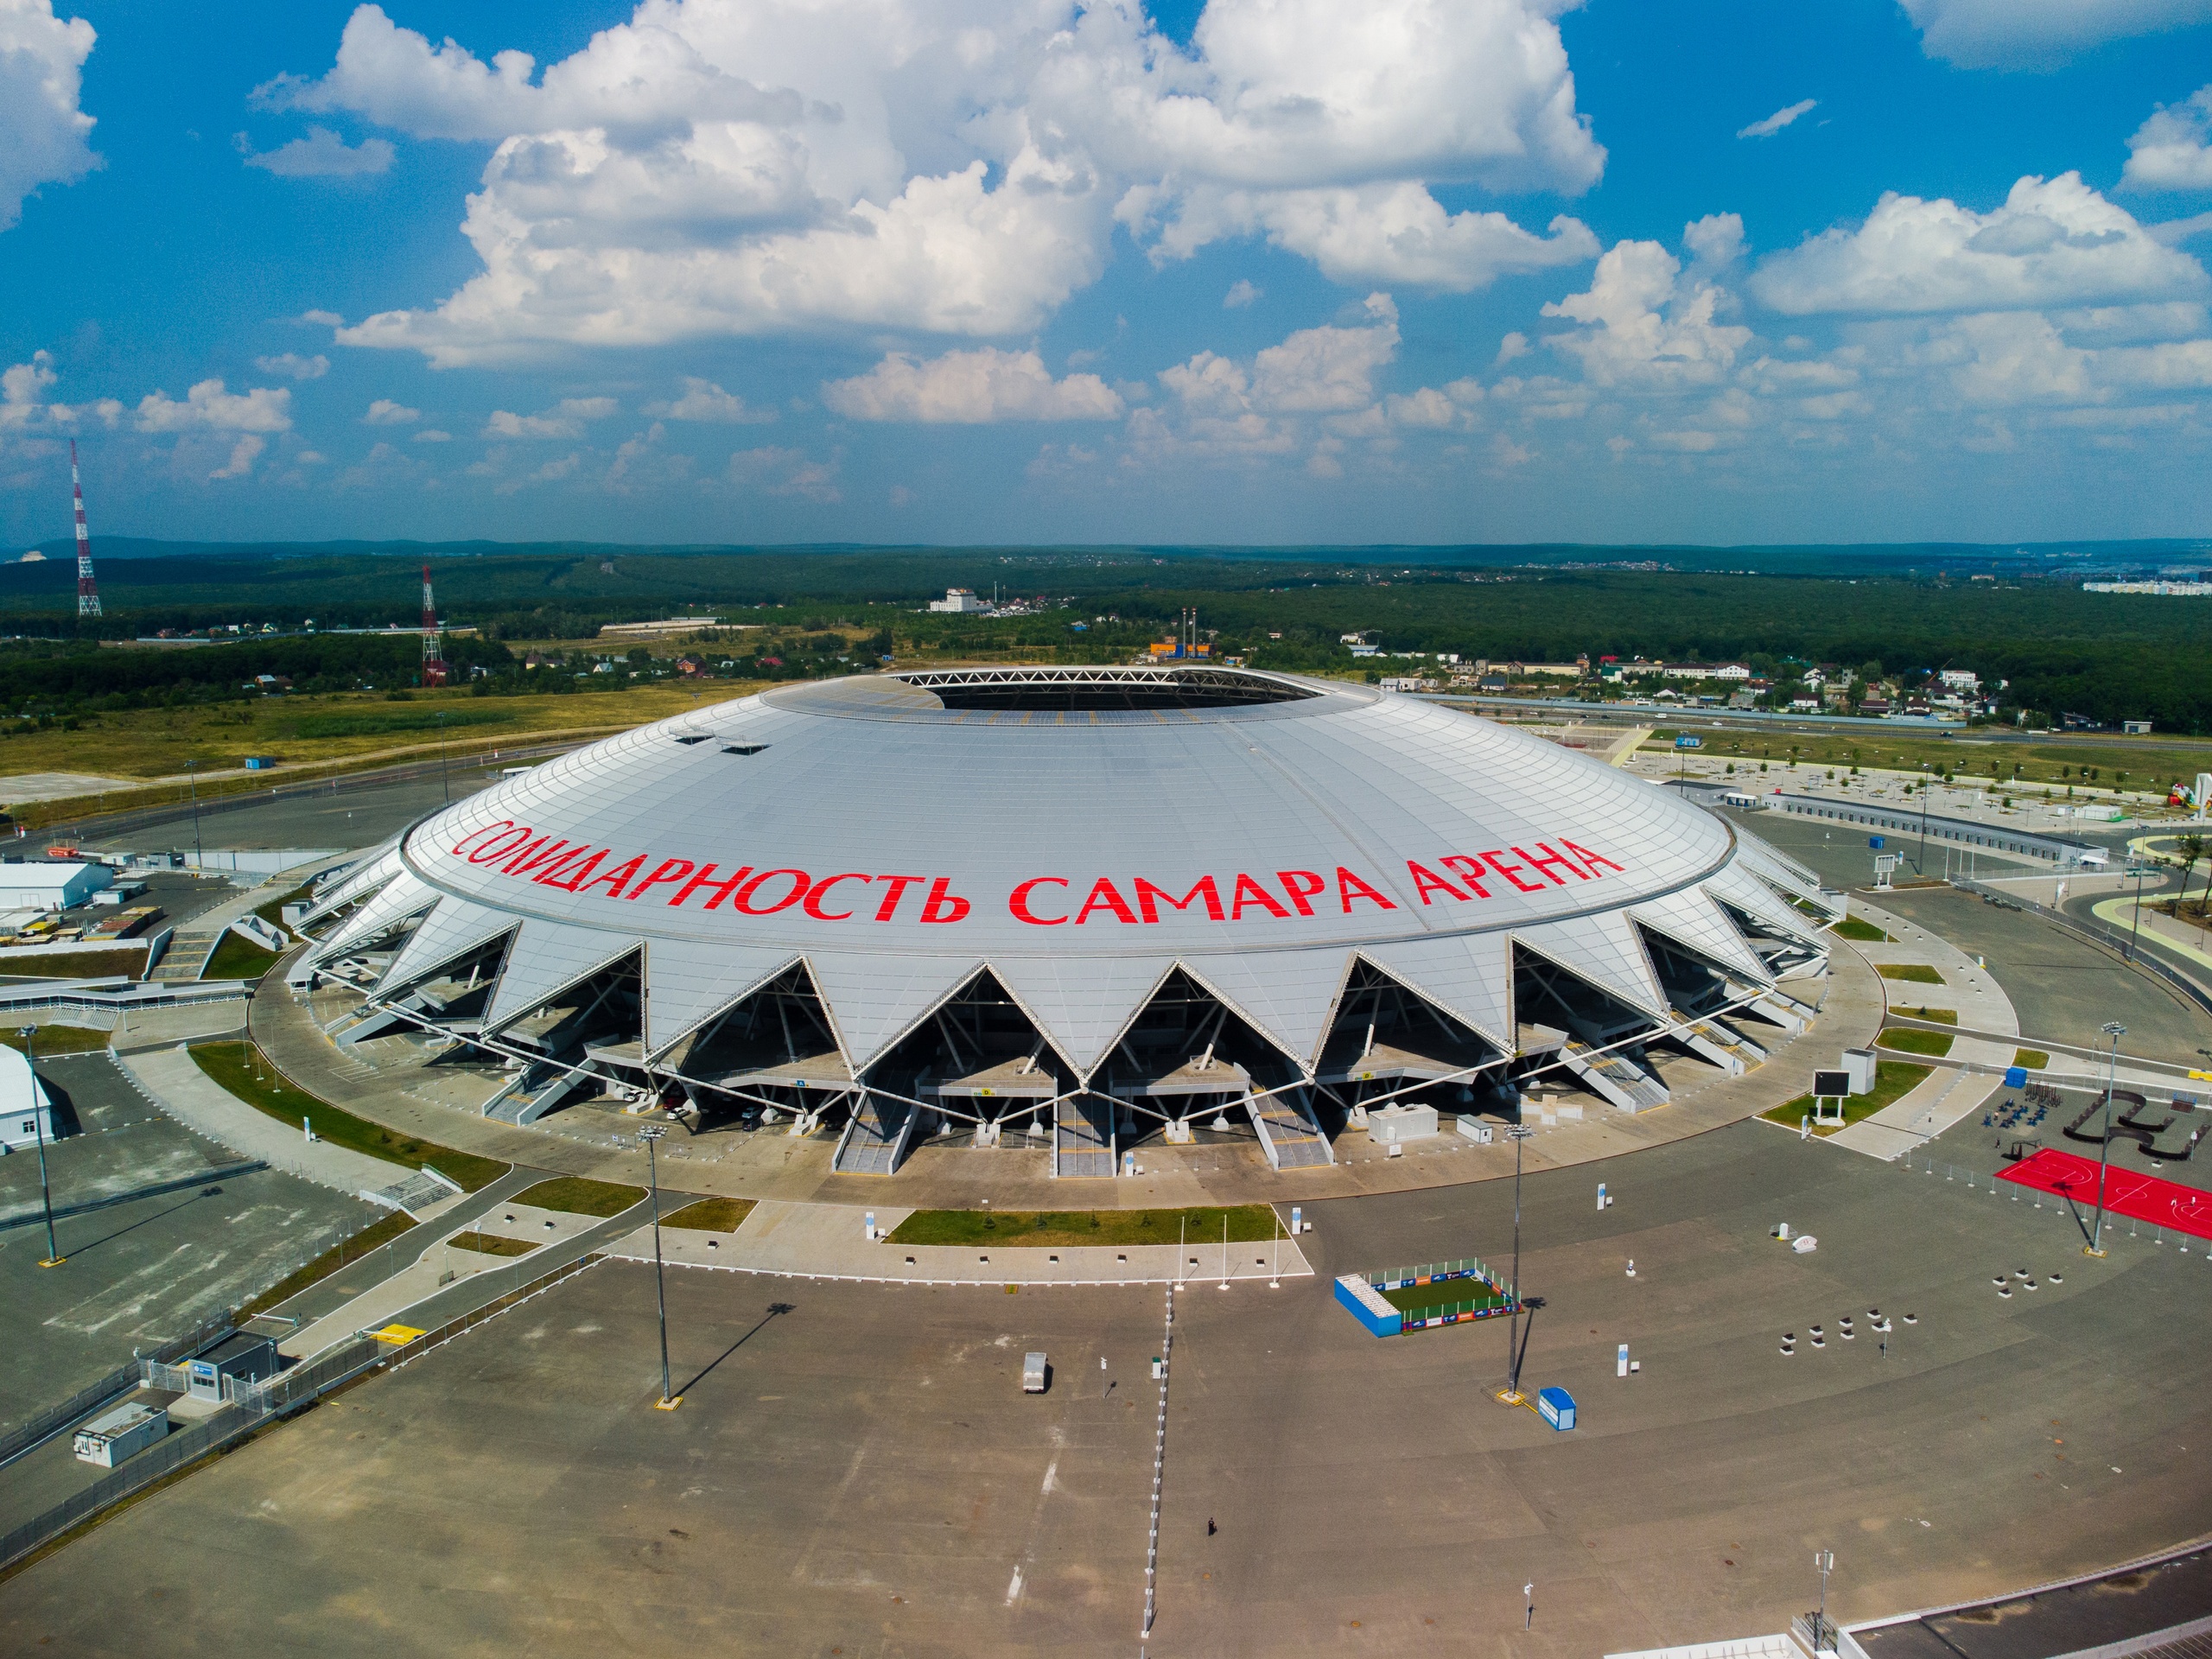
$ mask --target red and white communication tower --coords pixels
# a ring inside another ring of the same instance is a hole
[[[75,531],[78,560],[78,614],[81,617],[99,618],[102,613],[91,555],[87,524],[82,495],[74,439],[70,444]]]
[[[423,645],[422,683],[425,687],[443,685],[448,683],[451,670],[442,655],[441,633],[436,617],[429,569],[426,563],[423,569]]]

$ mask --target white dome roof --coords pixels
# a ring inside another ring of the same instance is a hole
[[[1363,959],[1510,1051],[1513,950],[1534,952],[1626,1005],[1664,1020],[1669,1004],[1638,924],[1751,986],[1772,977],[1736,915],[1818,949],[1816,929],[1777,889],[1821,902],[1813,876],[1671,791],[1530,734],[1427,702],[1340,683],[1216,669],[1027,669],[889,675],[785,687],[666,720],[573,753],[471,797],[419,824],[321,898],[317,915],[366,898],[315,956],[328,962],[406,918],[425,917],[381,976],[389,993],[518,927],[482,1023],[489,1032],[641,947],[645,1052],[662,1052],[758,987],[803,960],[853,1071],[862,1071],[986,966],[1074,1071],[1088,1076],[1177,964],[1302,1066],[1311,1069],[1355,958]]]

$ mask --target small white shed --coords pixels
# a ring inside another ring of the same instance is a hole
[[[1368,1112],[1368,1132],[1371,1143],[1388,1144],[1435,1137],[1439,1133],[1439,1116],[1433,1107],[1416,1103],[1397,1103]]]
[[[10,1152],[54,1139],[50,1106],[45,1091],[22,1052],[11,1047],[0,1047],[0,1148]]]

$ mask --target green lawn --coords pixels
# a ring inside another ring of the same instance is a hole
[[[1891,936],[1879,928],[1858,918],[1847,917],[1833,925],[1830,931],[1842,938],[1854,941],[1877,943],[1893,942]]]
[[[205,981],[258,979],[280,959],[280,953],[272,952],[255,944],[237,932],[226,929],[200,976]]]
[[[230,1041],[194,1044],[188,1051],[205,1074],[234,1096],[296,1129],[306,1117],[319,1139],[409,1167],[431,1166],[467,1191],[478,1191],[507,1172],[508,1165],[453,1149],[372,1123],[291,1086],[250,1042]]]
[[[1389,1289],[1377,1289],[1377,1294],[1391,1306],[1407,1313],[1417,1313],[1465,1302],[1503,1306],[1506,1300],[1480,1279],[1466,1278]]]
[[[1909,1028],[1885,1028],[1877,1036],[1878,1046],[1886,1049],[1934,1058],[1942,1058],[1948,1055],[1955,1039],[1951,1033],[1923,1031]]]
[[[245,1305],[239,1313],[242,1319],[276,1306],[340,1270],[344,1266],[408,1232],[419,1224],[404,1211],[393,1211],[347,1238]]]
[[[2027,1069],[2044,1069],[2049,1065],[2050,1055],[2045,1052],[2025,1048],[2018,1048],[2012,1062],[2013,1065]]]
[[[1877,964],[1877,971],[1879,976],[1890,981],[1941,985],[1946,982],[1936,969],[1927,964]]]
[[[109,1046],[111,1033],[65,1024],[38,1026],[35,1042],[36,1053],[41,1058],[65,1053],[73,1054],[104,1050]],[[0,1029],[0,1043],[21,1052],[26,1048],[25,1039],[17,1033],[20,1028],[11,1024]]]
[[[529,1254],[538,1246],[537,1242],[470,1230],[454,1235],[448,1242],[456,1246],[485,1254],[507,1257],[518,1257]]]
[[[134,941],[118,946],[36,956],[13,957],[10,952],[0,949],[0,976],[24,978],[83,979],[120,976],[135,979],[142,975],[145,963],[145,944]]]
[[[1956,1026],[1959,1015],[1955,1009],[1941,1008],[1895,1007],[1890,1011],[1893,1015],[1907,1016],[1925,1021]]]
[[[1885,1060],[1878,1062],[1876,1086],[1868,1095],[1848,1096],[1844,1103],[1845,1123],[1818,1126],[1814,1134],[1825,1136],[1880,1111],[1909,1092],[1932,1072],[1932,1067]],[[1813,1097],[1808,1093],[1761,1115],[1765,1119],[1796,1129],[1813,1109]]]
[[[1270,1240],[1279,1230],[1274,1212],[1264,1204],[1231,1207],[1061,1212],[918,1210],[893,1230],[888,1242],[896,1244],[1071,1248],[1178,1243],[1179,1235],[1192,1248],[1222,1244],[1226,1219],[1230,1243],[1246,1243]]]
[[[734,1231],[755,1206],[755,1200],[728,1198],[704,1198],[663,1217],[662,1226],[726,1233]]]
[[[512,1201],[544,1209],[605,1218],[621,1213],[648,1196],[645,1188],[579,1177],[561,1177],[541,1182],[516,1195]]]
[[[286,905],[309,898],[311,890],[310,885],[304,885],[256,907],[254,913],[274,927],[285,929],[280,912]]]

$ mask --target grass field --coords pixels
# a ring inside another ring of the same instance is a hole
[[[1833,925],[1830,931],[1845,938],[1855,941],[1875,943],[1893,942],[1889,935],[1882,930],[1858,918],[1847,917]]]
[[[1895,982],[1942,985],[1946,982],[1935,967],[1924,964],[1877,964],[1877,972],[1883,978]]]
[[[203,1072],[231,1094],[267,1115],[296,1128],[306,1117],[319,1139],[407,1167],[419,1168],[427,1163],[467,1191],[474,1192],[505,1173],[508,1166],[378,1126],[284,1083],[276,1069],[250,1042],[231,1041],[194,1044],[188,1051]]]
[[[696,1201],[663,1217],[662,1226],[665,1227],[732,1233],[755,1206],[755,1200],[728,1198],[707,1198]]]
[[[1191,1248],[1222,1244],[1225,1219],[1230,1243],[1269,1241],[1280,1229],[1273,1210],[1263,1204],[1224,1207],[1135,1211],[1050,1212],[968,1211],[917,1211],[893,1230],[889,1242],[893,1244],[1063,1248],[1187,1243]]]
[[[1913,1018],[1926,1021],[1956,1026],[1958,1020],[1956,1009],[1934,1008],[1925,1007],[1906,1007],[1900,1006],[1891,1008],[1891,1014]]]
[[[537,1242],[469,1230],[454,1235],[448,1242],[455,1246],[484,1254],[506,1257],[518,1257],[529,1254],[538,1246]]]
[[[1949,1033],[1923,1031],[1908,1028],[1886,1028],[1879,1033],[1877,1039],[1878,1046],[1886,1049],[1933,1058],[1948,1057],[1955,1039]]]
[[[36,1054],[41,1058],[105,1050],[110,1044],[109,1032],[63,1024],[39,1026],[35,1041]],[[26,1039],[18,1034],[19,1028],[10,1024],[0,1030],[0,1044],[21,1052],[26,1049]]]
[[[2027,1048],[2018,1048],[2012,1065],[2026,1069],[2041,1070],[2048,1067],[2050,1058],[2048,1052]]]
[[[78,729],[0,734],[0,804],[31,829],[99,812],[164,805],[187,799],[186,761],[198,771],[202,800],[383,762],[486,753],[503,745],[610,734],[761,689],[756,682],[715,681],[700,686],[657,683],[605,692],[477,698],[461,690],[411,691],[409,703],[389,703],[381,693],[264,698],[251,702],[104,713],[81,716]],[[88,773],[132,781],[101,794],[19,804],[6,800],[6,776],[53,771]],[[209,778],[242,766],[246,756],[275,755],[280,763],[276,773]],[[436,715],[444,710],[443,739]]]
[[[280,953],[269,951],[227,929],[219,942],[200,977],[211,981],[256,979],[268,971],[280,958]]]
[[[10,953],[0,950],[0,977],[84,979],[122,976],[137,979],[142,973],[145,960],[145,947],[142,943],[130,945],[10,958]]]
[[[1933,1068],[1904,1062],[1878,1061],[1876,1086],[1868,1095],[1848,1096],[1844,1104],[1845,1123],[1819,1126],[1813,1133],[1824,1137],[1878,1112],[1897,1101],[1931,1074]],[[1796,1129],[1813,1109],[1813,1097],[1808,1093],[1761,1115],[1765,1119]]]
[[[1376,1291],[1386,1302],[1402,1312],[1414,1313],[1464,1302],[1503,1306],[1506,1299],[1482,1280],[1469,1278]]]
[[[413,1217],[402,1211],[385,1216],[343,1241],[245,1305],[239,1313],[242,1319],[274,1307],[340,1270],[342,1267],[411,1230],[418,1224]]]
[[[2057,744],[1964,733],[1954,737],[1865,732],[1766,734],[1701,728],[1694,720],[1668,724],[1654,732],[1654,744],[1669,750],[1678,727],[1703,734],[1702,759],[1732,761],[1756,779],[1760,760],[1769,764],[1769,781],[1783,786],[1834,771],[1841,779],[1852,766],[1914,772],[1929,767],[1953,769],[1962,780],[1982,779],[1997,791],[2055,788],[2061,797],[2069,785],[2144,790],[2212,768],[2212,744],[2190,748],[2138,746],[2118,741],[2097,744]],[[2088,768],[2098,773],[2093,781],[2084,775]]]
[[[512,1201],[540,1208],[603,1218],[620,1214],[648,1196],[644,1188],[578,1177],[561,1177],[541,1182],[516,1195]]]

